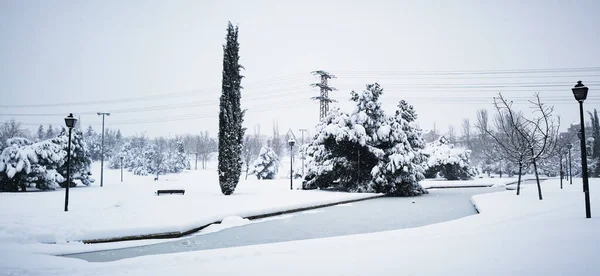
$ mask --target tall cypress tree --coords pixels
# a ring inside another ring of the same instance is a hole
[[[242,159],[241,155],[243,142],[243,138],[245,130],[242,126],[244,113],[241,109],[240,103],[241,95],[241,78],[240,71],[243,67],[239,63],[238,26],[234,27],[229,21],[227,30],[226,43],[223,47],[224,51],[222,78],[222,94],[220,98],[219,129],[218,154],[218,166],[219,182],[223,195],[229,195],[233,193],[239,181],[242,167]]]
[[[598,110],[594,109],[593,118],[592,123],[593,121],[593,130],[592,137],[594,138],[593,151],[592,156],[595,160],[596,159],[600,158],[600,124],[597,111]]]

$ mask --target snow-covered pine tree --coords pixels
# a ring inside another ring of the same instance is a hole
[[[224,51],[222,78],[222,94],[220,98],[219,129],[219,135],[218,146],[219,150],[218,161],[218,168],[219,182],[223,195],[231,195],[234,191],[239,181],[242,167],[241,153],[245,129],[242,126],[244,113],[241,109],[240,101],[241,99],[241,78],[240,71],[242,67],[239,62],[238,26],[234,27],[229,21],[227,30],[226,43],[223,47]]]
[[[357,104],[352,116],[337,109],[332,109],[316,128],[315,138],[306,148],[306,155],[308,160],[304,189],[329,188],[333,183],[337,183],[335,189],[350,191],[363,191],[367,189],[367,185],[371,180],[370,172],[377,163],[382,152],[372,145],[372,137],[374,133],[372,127],[380,124],[377,120],[382,119],[381,104],[377,101],[381,91],[378,85],[368,85],[366,90],[361,94],[351,92],[352,100]],[[366,126],[372,128],[367,131]]]
[[[85,144],[82,131],[77,128],[72,129],[71,146],[70,168],[71,174],[71,187],[77,186],[77,179],[84,185],[88,186],[95,181],[91,176],[91,160]],[[68,147],[68,130],[63,129],[57,138],[52,139],[53,142],[62,146],[64,151],[67,151]],[[65,163],[58,167],[57,171],[65,178],[65,182],[59,183],[62,188],[66,187],[67,169],[66,161]]]
[[[150,150],[147,153],[147,157],[150,161],[150,172],[158,177],[162,174],[168,173],[170,170],[168,161],[168,149],[167,140],[162,137],[156,139],[154,144],[152,145]]]
[[[367,85],[366,89],[361,93],[352,92],[351,100],[355,102],[356,107],[352,114],[347,114],[337,109],[330,111],[317,127],[315,138],[306,148],[307,162],[307,174],[303,185],[304,189],[325,188],[332,188],[345,191],[366,192],[381,192],[398,196],[408,196],[426,193],[417,182],[423,178],[422,157],[421,151],[423,144],[421,133],[413,122],[416,117],[414,109],[405,102],[401,102],[395,116],[391,117],[386,116],[382,108],[379,99],[383,92],[381,87],[377,83]]]
[[[53,190],[60,187],[59,183],[65,182],[66,173],[64,176],[58,173],[57,169],[65,163],[67,152],[63,149],[63,145],[54,143],[50,140],[45,140],[31,145],[31,149],[35,152],[36,159],[32,166],[31,172],[28,176],[27,181],[29,186],[35,185],[36,188],[42,190]]]
[[[190,165],[188,157],[185,151],[183,140],[179,139],[175,141],[175,151],[170,158],[171,159],[172,159],[170,167],[170,172],[173,173],[179,173],[186,169],[189,169]]]
[[[395,116],[389,118],[389,123],[379,128],[378,133],[378,138],[383,146],[384,155],[372,172],[374,190],[391,195],[404,196],[413,196],[426,193],[428,192],[417,183],[424,179],[424,169],[422,165],[425,160],[425,156],[422,152],[425,144],[422,135],[421,131],[416,125],[415,121],[417,117],[416,113],[413,107],[403,100],[398,105]],[[387,131],[389,125],[389,136]]]
[[[40,125],[38,128],[38,129],[36,133],[36,141],[38,142],[44,140],[45,140],[45,134],[44,130],[43,125]]]
[[[101,154],[102,150],[101,145],[101,135],[95,132],[91,126],[89,126],[84,136],[84,141],[85,141],[88,152],[92,161],[97,161],[101,159]]]
[[[279,159],[277,155],[274,151],[270,146],[265,146],[261,148],[258,158],[253,162],[249,174],[254,174],[259,179],[274,179],[278,173],[279,165]]]
[[[347,191],[357,191],[367,183],[370,179],[369,175],[371,170],[377,163],[377,157],[367,149],[366,142],[368,138],[364,129],[361,125],[352,123],[349,115],[341,111],[337,107],[328,112],[326,117],[317,125],[316,130],[315,139],[306,147],[307,165],[307,169],[303,189],[314,189],[318,188],[323,189],[332,188]]]
[[[127,155],[131,157],[131,166],[130,170],[136,175],[140,175],[145,176],[154,173],[154,162],[157,152],[156,154],[155,146],[151,144],[145,144],[138,154],[137,148],[131,155]]]
[[[47,129],[46,132],[45,139],[51,139],[56,137],[56,134],[51,124],[50,124]]]

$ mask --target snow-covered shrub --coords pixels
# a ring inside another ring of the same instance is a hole
[[[378,192],[401,196],[409,196],[421,194],[427,192],[417,183],[424,178],[422,164],[424,160],[421,150],[424,144],[420,131],[415,124],[416,114],[412,106],[408,105],[405,101],[401,101],[394,116],[386,116],[382,108],[379,99],[383,91],[377,83],[367,85],[366,90],[359,94],[353,91],[351,99],[357,105],[351,115],[336,109],[331,110],[317,127],[314,139],[306,148],[307,162],[307,174],[303,185],[303,189],[330,188],[346,191],[359,192]]]
[[[33,144],[34,143],[30,140],[26,138],[20,137],[14,137],[16,138],[11,138],[6,140],[6,145],[9,146],[15,145],[19,147],[25,146]]]
[[[441,136],[437,141],[427,144],[423,152],[427,157],[427,163],[426,177],[434,177],[438,174],[448,180],[464,180],[471,179],[477,172],[470,167],[470,150],[462,148],[458,148],[451,144],[449,142],[445,136]]]
[[[250,168],[249,174],[254,174],[259,179],[274,179],[278,173],[279,163],[279,158],[270,146],[265,146],[261,148],[258,158],[253,162],[251,169]]]
[[[27,187],[34,187],[43,190],[55,189],[66,186],[67,167],[66,163],[67,157],[68,135],[64,130],[59,136],[51,139],[31,144],[22,140],[18,142],[13,141],[11,146],[2,151],[0,155],[0,191],[15,191],[20,190],[25,191]],[[90,167],[91,161],[88,154],[80,131],[76,129],[72,133],[70,169],[72,182],[71,186],[75,186],[79,182],[85,185],[89,185],[94,181],[91,177]]]
[[[15,192],[19,190],[25,191],[27,184],[27,176],[31,171],[31,164],[35,159],[33,152],[29,149],[24,149],[15,144],[14,144],[4,149],[0,155],[0,192]]]

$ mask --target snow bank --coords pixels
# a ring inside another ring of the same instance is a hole
[[[428,179],[418,182],[422,187],[426,189],[438,188],[449,187],[478,187],[482,186],[493,187],[503,187],[510,184],[517,182],[518,178],[516,177],[490,178],[484,177],[486,178],[478,178],[470,180],[456,180],[450,181],[443,179]],[[531,178],[527,177],[526,179],[525,177],[521,180],[523,181]]]
[[[104,188],[100,188],[97,183],[90,187],[79,187],[70,189],[69,212],[64,212],[64,190],[49,192],[27,193],[0,193],[0,243],[52,243],[63,244],[77,241],[174,232],[183,232],[218,221],[230,216],[245,217],[278,212],[311,206],[371,197],[376,194],[357,194],[316,191],[289,190],[289,180],[242,180],[233,196],[225,196],[221,194],[216,171],[188,171],[182,174],[161,176],[160,181],[153,181],[152,176],[134,176],[126,171],[124,176],[125,182],[120,183],[120,170],[105,170]],[[154,196],[157,189],[186,189],[185,195]],[[94,170],[99,171],[97,163]],[[300,182],[294,184],[299,188]]]

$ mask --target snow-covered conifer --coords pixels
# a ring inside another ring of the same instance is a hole
[[[278,173],[279,165],[279,159],[273,149],[268,146],[265,146],[261,148],[259,155],[255,161],[254,161],[249,174],[254,174],[259,179],[274,179]]]
[[[333,188],[346,191],[367,192],[381,192],[393,195],[407,196],[425,193],[418,183],[423,177],[423,169],[421,165],[423,161],[421,151],[423,144],[420,131],[414,124],[416,114],[413,108],[405,102],[401,102],[395,116],[390,117],[386,116],[379,100],[384,90],[376,83],[367,85],[366,89],[361,93],[352,92],[351,100],[357,105],[351,114],[347,114],[337,109],[330,111],[317,127],[315,138],[312,143],[307,146],[305,151],[308,163],[306,177],[302,187],[306,189],[323,188]]]
[[[454,145],[449,143],[448,139],[444,135],[437,140],[426,145],[424,152],[427,156],[427,167],[428,167],[426,175],[429,177],[434,177],[439,173],[440,175],[448,180],[464,180],[472,178],[475,175],[475,171],[470,167],[470,150],[467,149],[454,147]]]
[[[227,30],[226,43],[223,47],[224,52],[222,78],[222,93],[220,99],[219,128],[219,138],[218,146],[219,150],[218,161],[218,173],[221,190],[224,195],[231,195],[234,191],[239,181],[241,173],[242,165],[241,154],[244,134],[245,130],[242,126],[244,114],[240,104],[241,98],[241,81],[242,77],[240,73],[242,67],[239,63],[239,54],[238,29],[229,22]]]

